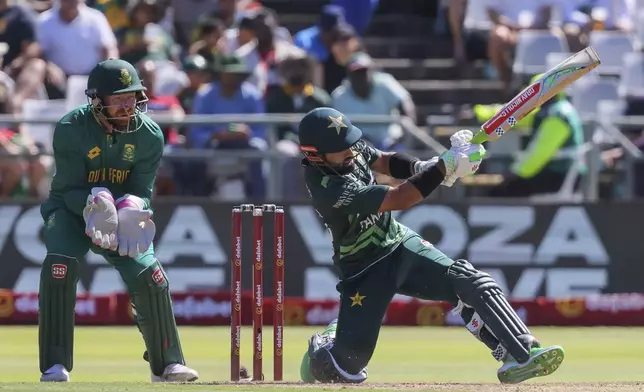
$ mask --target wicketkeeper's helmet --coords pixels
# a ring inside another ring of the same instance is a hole
[[[119,59],[108,59],[97,64],[92,70],[88,78],[87,88],[85,92],[94,115],[99,122],[105,126],[106,122],[114,131],[124,133],[133,132],[139,129],[143,124],[139,114],[147,112],[147,104],[148,98],[145,93],[147,89],[143,85],[137,72],[133,66],[129,62]],[[133,107],[132,114],[128,115],[129,121],[127,127],[124,129],[119,128],[112,120],[118,119],[108,114],[105,99],[107,96],[123,94],[132,92],[136,93],[136,100],[132,103]]]

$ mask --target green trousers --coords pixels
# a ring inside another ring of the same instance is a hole
[[[455,262],[423,239],[416,233],[410,230],[399,247],[392,253],[359,274],[338,284],[337,288],[341,295],[335,344],[331,350],[334,357],[342,369],[352,374],[357,374],[367,365],[375,349],[381,325],[387,309],[395,294],[401,294],[425,300],[437,300],[457,303],[458,299],[446,274],[448,267]]]
[[[130,294],[134,292],[137,276],[156,261],[153,246],[135,258],[120,256],[118,252],[106,250],[92,243],[91,239],[85,234],[85,224],[83,218],[63,209],[59,209],[45,216],[44,241],[48,254],[55,254],[83,260],[89,250],[96,254],[103,256],[120,274]]]

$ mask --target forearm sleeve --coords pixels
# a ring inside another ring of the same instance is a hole
[[[398,179],[407,179],[416,173],[414,167],[416,162],[418,162],[418,159],[407,154],[399,152],[397,152],[389,157],[389,170],[391,177]]]

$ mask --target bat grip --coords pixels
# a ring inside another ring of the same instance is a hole
[[[489,137],[487,133],[483,130],[481,130],[476,134],[474,135],[471,141],[472,144],[481,144],[487,141],[489,141]]]

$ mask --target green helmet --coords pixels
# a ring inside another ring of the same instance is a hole
[[[139,114],[146,113],[148,97],[144,94],[147,89],[143,85],[139,76],[133,65],[122,59],[108,59],[97,64],[90,73],[85,93],[94,114],[100,124],[114,131],[126,133],[138,130],[143,125]],[[126,115],[129,119],[128,125],[123,129],[115,124],[114,120],[121,119],[125,116],[111,117],[107,109],[111,107],[121,107],[125,104],[108,106],[105,97],[135,92],[136,98],[133,105],[131,114]]]
[[[362,131],[351,123],[349,119],[342,113],[332,108],[326,107],[323,107],[314,109],[306,114],[301,121],[298,128],[300,147],[301,153],[308,162],[317,166],[319,165],[332,166],[325,160],[325,154],[341,152],[353,148],[359,154],[364,146],[364,141],[362,141]]]

